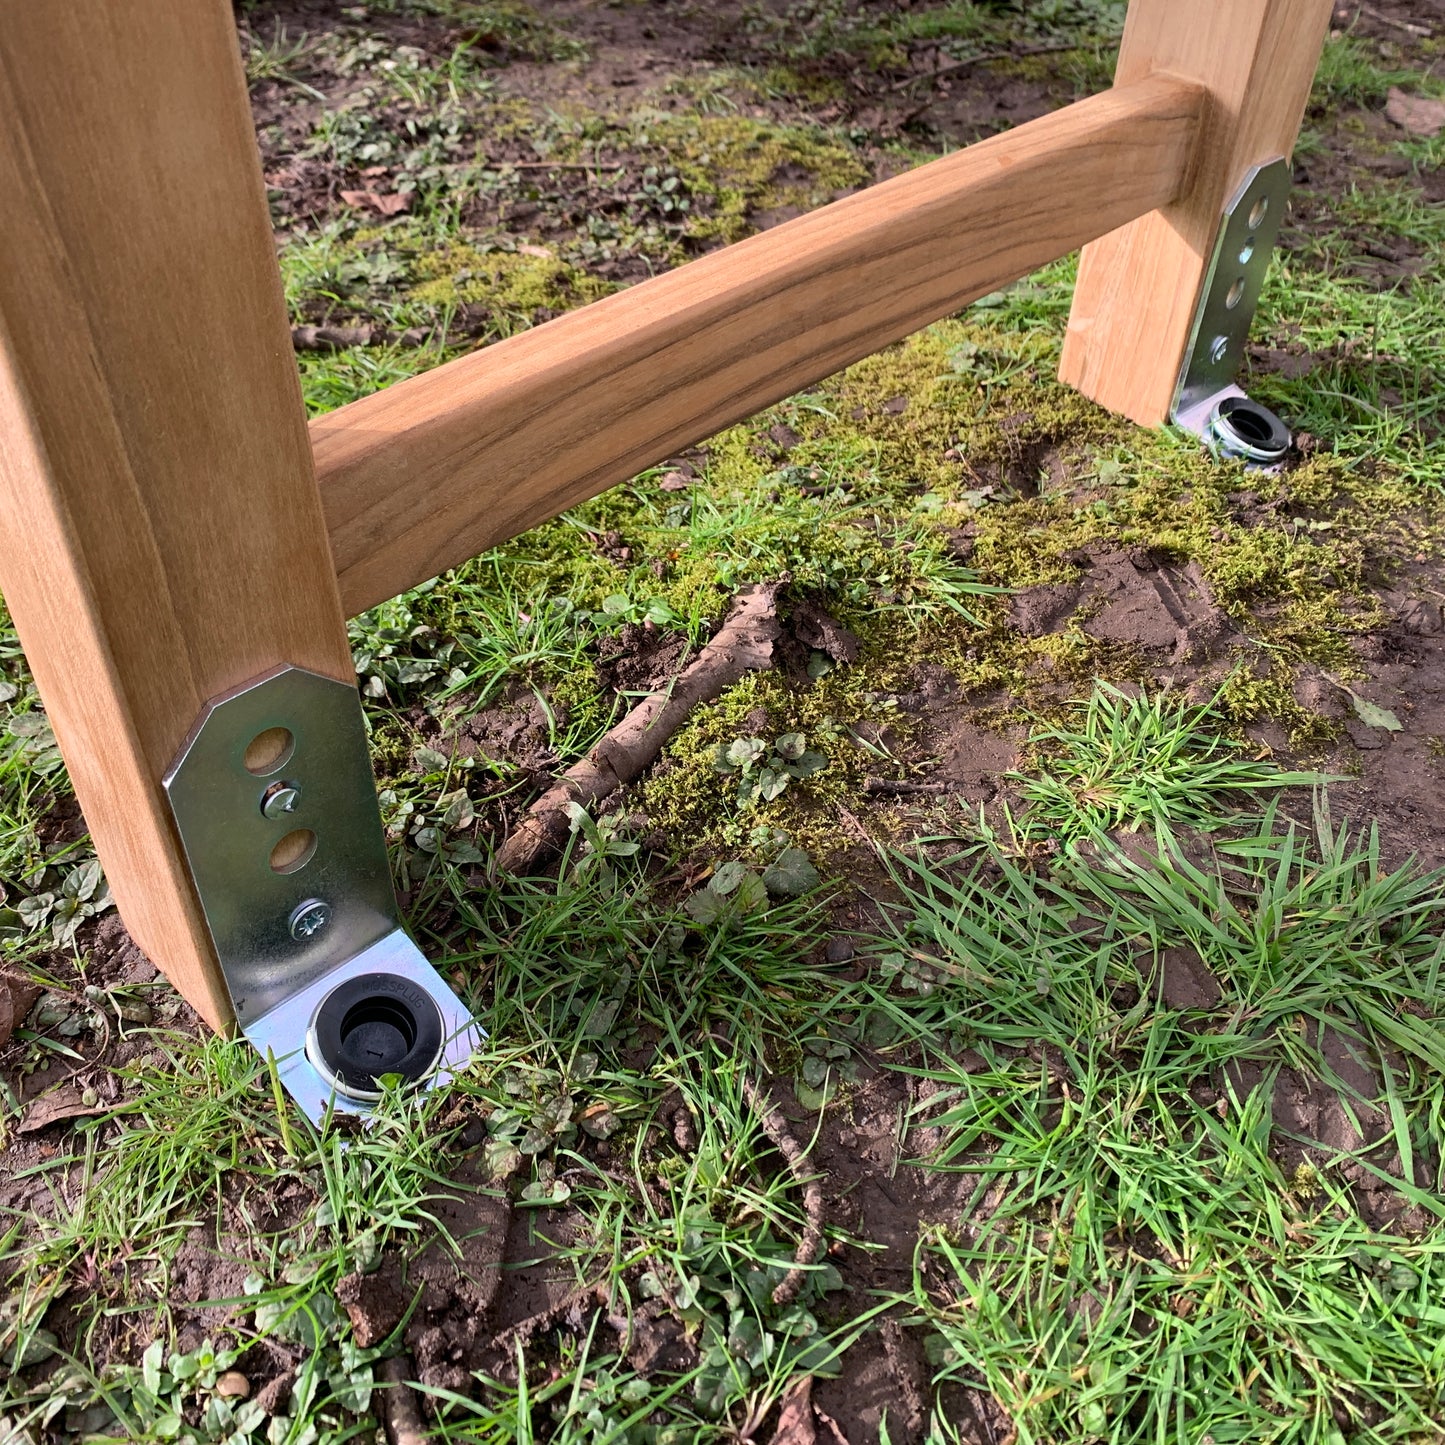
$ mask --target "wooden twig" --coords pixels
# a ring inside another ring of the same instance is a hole
[[[783,1114],[766,1090],[760,1089],[744,1076],[741,1084],[747,1103],[759,1116],[764,1133],[783,1156],[794,1179],[802,1188],[806,1224],[794,1255],[794,1266],[774,1290],[771,1297],[775,1304],[786,1305],[796,1299],[817,1257],[823,1239],[824,1199],[819,1176],[805,1172],[808,1162],[807,1153],[793,1138]]]
[[[388,1445],[426,1445],[430,1437],[421,1410],[420,1399],[410,1383],[414,1368],[409,1355],[401,1354],[381,1362],[378,1372],[384,1387],[379,1393],[380,1411]]]
[[[368,325],[351,327],[304,325],[291,328],[293,350],[302,351],[336,350],[357,346],[393,344],[414,347],[425,345],[434,334],[426,328],[410,328],[400,331]]]
[[[1357,8],[1357,14],[1364,14],[1380,23],[1397,28],[1417,37],[1428,37],[1433,33],[1429,27],[1397,19],[1367,5],[1360,4]]]
[[[864,792],[872,796],[892,796],[935,795],[950,792],[950,785],[943,782],[911,781],[899,781],[870,777],[865,779]]]
[[[1021,49],[984,52],[952,63],[929,72],[919,73],[893,85],[890,89],[894,91],[905,90],[922,81],[933,82],[940,78],[978,65],[1000,60],[1066,52],[1082,48],[1078,42],[1048,44]]]
[[[622,163],[525,161],[504,161],[497,163],[498,168],[527,169],[600,171],[605,170],[621,170],[626,168]]]
[[[638,777],[696,707],[710,701],[749,672],[771,667],[779,628],[776,613],[777,583],[742,589],[720,631],[669,685],[647,696],[580,761],[567,770],[530,808],[495,856],[498,869],[514,873],[530,871],[559,851],[570,829],[569,802],[589,807]]]

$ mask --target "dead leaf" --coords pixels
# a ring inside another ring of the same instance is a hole
[[[770,1445],[816,1445],[817,1440],[811,1396],[812,1376],[803,1374],[791,1384],[782,1401],[777,1425]]]
[[[673,492],[684,490],[690,485],[690,478],[678,471],[671,471],[662,477],[658,484],[660,489],[664,491]]]
[[[1364,698],[1350,689],[1350,694],[1356,715],[1366,726],[1391,731],[1402,731],[1402,724],[1393,712]]]
[[[529,243],[523,243],[516,246],[517,254],[546,259],[553,259],[554,253],[547,247]]]
[[[358,207],[369,207],[384,216],[393,216],[409,210],[411,203],[411,193],[393,193],[383,194],[370,190],[345,190],[340,193],[342,201],[350,205]]]
[[[42,1094],[31,1103],[24,1118],[17,1127],[18,1132],[24,1134],[36,1132],[53,1124],[78,1118],[93,1117],[109,1113],[109,1106],[99,1104],[89,1105],[84,1102],[80,1090],[73,1085],[61,1085]]]
[[[39,985],[24,977],[13,973],[0,971],[0,1047],[4,1047],[10,1040],[14,1030],[24,1022],[41,991]]]
[[[851,1445],[836,1420],[815,1405],[814,1411],[817,1422],[824,1438],[823,1445]]]
[[[1393,86],[1388,92],[1385,114],[1389,119],[1412,135],[1428,137],[1438,135],[1445,126],[1445,99],[1440,99],[1408,94]]]

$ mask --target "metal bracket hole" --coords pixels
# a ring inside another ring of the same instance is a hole
[[[285,834],[272,848],[269,861],[271,869],[278,874],[289,874],[297,872],[308,864],[316,853],[318,842],[316,833],[309,829],[296,829]]]
[[[374,1102],[383,1096],[379,1081],[386,1075],[397,1075],[410,1084],[420,1084],[434,1072],[441,1058],[444,1039],[442,1014],[429,992],[407,979],[392,973],[365,973],[353,977],[333,988],[318,1005],[307,1029],[306,1052],[313,1067],[341,1096],[363,1102]]]
[[[295,750],[295,737],[289,729],[279,726],[268,728],[251,739],[244,752],[243,763],[247,770],[257,776],[267,776],[281,769],[291,758]]]

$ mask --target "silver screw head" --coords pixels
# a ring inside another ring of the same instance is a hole
[[[1226,336],[1220,335],[1213,339],[1209,353],[1212,361],[1216,363],[1223,361],[1229,349],[1229,340]]]
[[[309,899],[297,905],[292,911],[289,917],[289,930],[292,938],[298,941],[304,941],[314,936],[327,926],[332,916],[332,907],[323,900]]]
[[[264,816],[270,819],[278,819],[286,817],[295,811],[300,801],[301,791],[298,784],[287,781],[278,781],[266,788],[261,799],[261,810]]]

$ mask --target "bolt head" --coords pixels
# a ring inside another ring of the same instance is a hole
[[[297,905],[292,911],[289,918],[289,930],[294,940],[304,941],[313,937],[328,925],[332,916],[332,908],[328,903],[318,899],[309,899]]]
[[[1209,353],[1212,361],[1217,364],[1223,361],[1229,349],[1229,339],[1223,335],[1214,337]]]
[[[299,804],[301,793],[299,785],[288,781],[279,781],[270,785],[262,795],[261,808],[263,815],[270,819],[282,819],[293,813]]]

